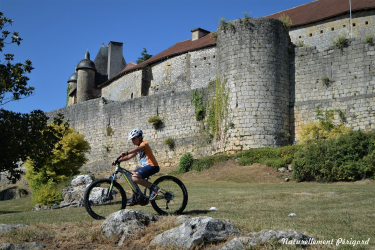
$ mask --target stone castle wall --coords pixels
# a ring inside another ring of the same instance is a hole
[[[355,39],[350,39],[348,46],[341,51],[333,46],[329,47],[322,51],[318,51],[315,47],[296,48],[294,53],[290,56],[291,62],[291,77],[290,81],[291,91],[290,99],[291,115],[291,131],[294,139],[298,141],[298,132],[300,129],[300,125],[316,118],[316,110],[318,106],[325,110],[339,110],[343,112],[346,121],[346,125],[356,129],[375,129],[375,110],[374,106],[375,98],[375,46],[365,43],[364,39],[357,38]],[[326,85],[322,79],[327,78],[330,80]],[[336,122],[339,122],[339,118],[336,114]]]
[[[102,89],[102,96],[108,100],[123,101],[133,98],[165,92],[172,91],[183,91],[198,88],[207,87],[209,82],[215,79],[216,75],[216,47],[210,47],[190,52],[170,58],[154,64],[146,68],[131,72],[116,80]]]
[[[341,50],[331,46],[321,50],[314,47],[293,48],[290,44],[290,39],[279,20],[264,18],[251,18],[247,26],[243,20],[232,21],[234,29],[217,30],[217,46],[190,52],[170,58],[140,70],[132,72],[120,78],[103,88],[102,99],[96,99],[48,112],[50,118],[59,112],[64,114],[77,131],[85,135],[91,146],[88,167],[95,171],[106,171],[112,168],[109,163],[122,151],[134,147],[127,140],[127,133],[134,128],[141,128],[145,133],[145,138],[153,149],[161,167],[177,166],[180,158],[185,152],[191,152],[197,158],[221,152],[233,153],[255,147],[275,147],[298,141],[298,133],[300,125],[316,118],[316,109],[319,105],[323,110],[338,109],[344,113],[346,125],[358,129],[375,129],[374,105],[375,46],[365,43],[363,38],[350,39],[348,46]],[[207,135],[207,123],[196,121],[194,107],[190,100],[194,90],[200,88],[205,91],[205,102],[215,95],[208,83],[219,76],[229,90],[228,116],[221,122],[220,135],[216,135],[212,141]],[[147,122],[148,118],[157,115],[161,116],[165,122],[159,129],[155,129]],[[163,144],[163,140],[170,137],[174,139],[176,146],[172,149]],[[136,161],[131,161],[128,166],[132,168],[137,165]],[[328,84],[323,83],[322,78],[330,79]]]
[[[137,98],[121,102],[107,101],[103,98],[95,99],[80,103],[60,109],[48,112],[48,117],[53,117],[58,113],[64,114],[65,118],[70,119],[70,125],[75,127],[76,131],[85,135],[85,139],[91,144],[91,151],[88,155],[89,161],[86,165],[90,170],[103,172],[112,170],[110,163],[122,152],[135,147],[131,142],[127,140],[128,134],[133,128],[141,128],[144,133],[144,139],[148,141],[161,167],[177,166],[180,158],[185,152],[192,152],[193,156],[199,158],[211,154],[211,145],[208,141],[202,123],[196,121],[194,107],[192,107],[190,99],[193,91],[174,92],[170,91],[146,97]],[[159,115],[163,120],[163,124],[157,130],[147,122],[148,118],[155,115]],[[173,138],[175,143],[174,148],[170,148],[163,144],[163,140],[170,137]],[[134,159],[123,165],[132,169],[140,164]]]
[[[351,36],[350,15],[346,14],[326,20],[311,24],[300,26],[302,27],[293,28],[290,32],[291,41],[296,44],[303,43],[308,46],[316,46],[319,51],[325,49],[333,44],[333,40],[337,40],[338,36],[346,35],[349,39]],[[360,11],[352,13],[352,27],[353,37],[364,38],[368,35],[375,35],[375,10],[368,10],[366,11]]]

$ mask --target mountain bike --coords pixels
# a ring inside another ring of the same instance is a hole
[[[125,209],[127,201],[126,194],[123,187],[116,181],[117,174],[121,173],[132,190],[135,196],[137,203],[142,206],[146,206],[150,202],[155,211],[161,215],[177,214],[181,214],[186,207],[188,200],[188,195],[186,187],[178,178],[171,176],[163,176],[159,178],[152,184],[161,188],[158,195],[154,200],[150,201],[147,195],[147,188],[142,192],[138,185],[132,181],[132,172],[120,166],[119,156],[112,165],[116,166],[115,171],[109,179],[99,179],[92,182],[86,190],[84,197],[84,205],[88,213],[95,219],[105,219],[112,213],[121,209]]]

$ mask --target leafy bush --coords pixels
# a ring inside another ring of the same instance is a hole
[[[151,116],[153,117],[149,117],[148,122],[153,125],[156,126],[157,126],[163,123],[162,119],[158,116]]]
[[[191,168],[194,160],[192,155],[190,152],[185,154],[180,158],[179,167],[179,173],[183,173],[188,172]]]
[[[344,181],[359,180],[363,178],[375,178],[375,132],[353,131],[337,138],[330,139],[323,141],[318,141],[315,143],[307,144],[301,151],[296,154],[293,164],[293,178],[298,181]]]
[[[323,112],[318,105],[316,117],[319,122],[312,121],[306,124],[301,125],[301,129],[299,133],[299,139],[300,143],[310,143],[314,142],[318,140],[323,140],[337,137],[350,132],[352,128],[347,127],[342,123],[345,121],[345,117],[343,113],[339,110],[326,110],[323,114]],[[335,112],[336,114],[337,112],[341,120],[341,124],[336,125],[333,121]]]
[[[339,36],[338,36],[336,40],[333,40],[333,43],[336,47],[337,48],[341,50],[345,47],[348,46],[348,40],[346,36],[347,35],[341,35]]]
[[[254,163],[259,163],[276,168],[285,167],[293,161],[295,153],[303,147],[303,145],[291,145],[293,146],[288,146],[277,148],[262,148],[252,149],[236,154],[235,156],[238,160],[239,165],[250,165]]]
[[[61,139],[55,146],[55,148],[52,152],[52,156],[44,158],[44,162],[42,166],[38,166],[38,169],[35,168],[35,162],[29,159],[25,162],[26,172],[25,178],[28,180],[32,193],[34,201],[39,204],[50,205],[61,200],[60,188],[73,176],[79,173],[79,169],[87,160],[84,154],[89,151],[90,147],[87,141],[84,140],[84,136],[75,132],[74,128],[70,128],[63,124],[59,126],[50,124],[49,126],[53,126],[55,130],[62,135]]]
[[[291,26],[293,25],[292,20],[288,15],[282,14],[279,18],[280,21],[282,21],[284,26],[286,30],[287,31],[289,32]]]
[[[163,141],[163,144],[169,146],[169,147],[173,147],[174,145],[174,139],[170,137],[167,138],[166,137]]]
[[[367,43],[371,45],[374,43],[374,36],[370,34],[366,36],[365,39],[365,43]]]
[[[329,130],[326,130],[325,125],[323,122],[309,122],[309,123],[302,125],[301,124],[301,129],[299,133],[299,142],[305,144],[315,142],[319,140],[323,140],[333,138],[335,138],[344,134],[346,134],[353,130],[349,127],[344,127],[346,126],[342,124],[340,125],[336,125],[333,129]]]

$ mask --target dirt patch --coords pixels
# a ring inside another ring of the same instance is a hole
[[[233,160],[229,160],[227,161],[215,164],[211,168],[201,172],[191,171],[182,175],[181,178],[193,179],[200,180],[209,180],[242,182],[251,183],[274,183],[285,182],[285,178],[291,178],[291,172],[284,173],[278,172],[275,168],[269,167],[265,165],[259,164],[253,164],[249,166],[241,166]]]

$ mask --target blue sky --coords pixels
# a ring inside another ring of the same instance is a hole
[[[24,39],[20,46],[8,44],[2,52],[15,54],[15,62],[23,62],[27,59],[31,60],[35,69],[28,75],[30,79],[29,85],[35,87],[35,95],[22,100],[11,102],[0,107],[17,112],[27,113],[33,110],[39,109],[46,112],[66,106],[66,98],[67,80],[74,71],[76,63],[83,59],[87,47],[93,61],[102,44],[107,44],[111,41],[123,42],[123,54],[127,63],[136,61],[145,47],[149,54],[155,55],[177,43],[191,38],[191,30],[198,27],[211,31],[216,31],[220,18],[224,18],[228,21],[243,18],[245,11],[252,17],[262,17],[307,3],[312,0],[213,0],[134,0],[130,1],[98,0],[0,0],[0,10],[5,16],[14,20],[13,25],[6,28],[10,31],[19,31],[19,37]],[[3,54],[0,58],[2,64],[4,59]]]

